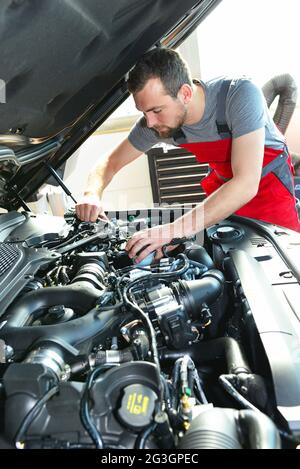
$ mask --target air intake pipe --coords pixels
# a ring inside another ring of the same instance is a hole
[[[281,449],[280,437],[278,432],[272,421],[264,414],[258,411],[246,410],[239,411],[231,409],[215,408],[201,412],[192,422],[189,429],[179,443],[178,449],[259,449]]]

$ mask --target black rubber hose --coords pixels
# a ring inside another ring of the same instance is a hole
[[[51,306],[60,305],[60,304],[75,310],[80,314],[82,314],[88,311],[95,306],[95,304],[100,295],[99,291],[92,287],[88,287],[87,283],[78,283],[67,286],[43,288],[29,293],[23,296],[19,301],[9,308],[7,313],[4,317],[3,320],[7,321],[6,327],[21,327],[25,325],[28,325],[45,313]]]
[[[232,409],[214,408],[205,411],[192,420],[190,427],[180,442],[178,448],[181,449],[239,449],[243,448],[250,449],[281,449],[279,433],[270,418],[258,411],[250,410],[245,410],[237,411]]]
[[[200,245],[194,244],[192,244],[186,248],[185,253],[189,260],[195,261],[207,267],[207,269],[214,269],[215,267],[213,260],[211,258],[204,247]]]
[[[238,422],[244,436],[244,440],[248,440],[248,444],[251,449],[281,449],[281,444],[280,435],[272,421],[266,415],[261,412],[249,410],[240,410],[239,415]]]
[[[106,369],[110,368],[115,365],[103,364],[90,372],[87,380],[86,385],[80,404],[80,414],[81,420],[84,426],[88,432],[97,449],[104,449],[104,441],[101,434],[94,421],[90,413],[89,406],[90,395],[89,394],[92,387],[98,375]]]
[[[17,432],[15,438],[15,445],[17,449],[23,448],[23,440],[26,439],[26,433],[32,423],[45,404],[56,394],[60,391],[58,386],[54,386],[43,396],[39,399],[26,415],[22,422],[22,423]]]
[[[16,353],[22,353],[32,346],[33,342],[49,340],[65,348],[66,344],[80,349],[80,345],[82,345],[88,341],[93,345],[98,341],[108,336],[113,336],[118,334],[120,326],[120,316],[116,307],[111,309],[103,311],[100,309],[93,309],[84,316],[80,318],[72,320],[68,322],[54,325],[40,326],[8,327],[4,326],[1,331],[1,338],[11,345]],[[128,315],[121,318],[125,321],[132,320],[132,315]]]
[[[228,337],[220,338],[195,344],[189,348],[179,352],[175,351],[163,350],[160,355],[160,360],[169,360],[174,361],[186,354],[190,356],[196,364],[202,364],[206,362],[214,361],[218,359],[225,358],[227,365],[227,372],[231,374],[237,374],[242,372],[247,373],[251,373],[251,370],[238,342],[235,339]]]
[[[191,450],[198,449],[241,449],[242,447],[239,438],[238,426],[236,420],[238,412],[231,409],[213,408],[202,412],[195,418],[191,422],[190,427],[179,443],[178,449],[187,449]]]
[[[153,423],[143,431],[138,437],[136,441],[135,448],[136,449],[145,449],[147,441],[147,440],[149,437],[155,430],[157,426],[157,424],[155,423]]]
[[[197,320],[199,317],[203,303],[210,305],[216,302],[216,301],[223,291],[224,283],[224,278],[221,272],[214,270],[210,270],[203,275],[200,279],[189,281],[180,281],[178,282],[182,288],[183,292],[182,298],[185,309],[192,318]]]

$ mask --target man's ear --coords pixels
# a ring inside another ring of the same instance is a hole
[[[188,104],[192,98],[193,91],[191,86],[188,84],[183,84],[180,89],[178,93],[178,97],[183,103],[184,104]]]

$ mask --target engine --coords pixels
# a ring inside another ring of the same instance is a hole
[[[244,333],[251,331],[253,340],[257,341],[251,317],[242,313],[247,301],[242,301],[236,275],[227,257],[220,258],[214,233],[205,247],[192,240],[181,240],[173,251],[164,250],[165,256],[155,263],[150,258],[138,265],[128,257],[125,246],[131,231],[148,223],[140,219],[132,221],[115,219],[110,222],[82,223],[69,213],[61,227],[54,230],[31,227],[35,220],[22,220],[22,231],[6,219],[0,249],[1,320],[0,324],[1,416],[1,442],[4,447],[31,448],[182,448],[277,448],[281,446],[280,434],[292,439],[284,428],[274,424],[274,399],[268,382],[259,368],[253,369],[253,354]]]

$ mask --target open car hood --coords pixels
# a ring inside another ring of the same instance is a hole
[[[170,47],[178,46],[183,40],[221,0],[174,0],[170,1],[156,0],[120,0],[116,2],[108,2],[104,0],[44,1],[35,0],[18,2],[11,0],[2,0],[0,7],[1,27],[0,31],[1,43],[0,60],[1,66],[0,133],[0,206],[8,209],[17,208],[49,178],[49,170],[43,162],[47,161],[57,169],[111,113],[127,96],[126,75],[143,53],[155,45]]]

